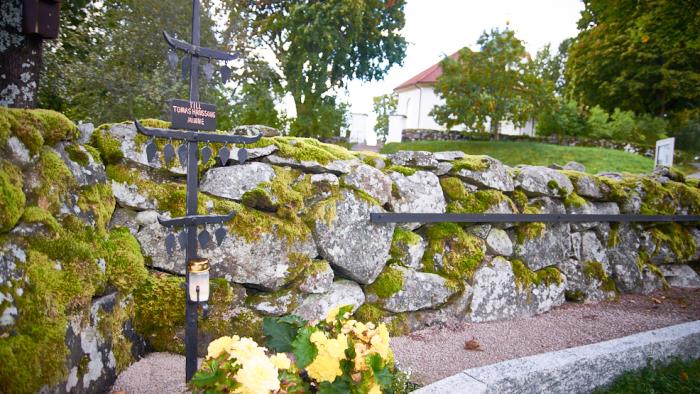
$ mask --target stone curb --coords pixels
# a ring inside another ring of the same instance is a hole
[[[444,393],[588,393],[601,386],[609,384],[622,373],[643,368],[650,362],[668,362],[675,358],[686,359],[700,358],[700,320],[597,343],[511,360],[467,370],[424,387],[414,392],[419,394]]]

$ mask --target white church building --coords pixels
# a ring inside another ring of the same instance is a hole
[[[394,91],[398,96],[398,103],[396,111],[389,117],[389,130],[387,142],[401,142],[403,129],[419,129],[446,130],[445,126],[437,123],[429,114],[435,106],[444,104],[444,99],[440,98],[434,89],[437,78],[442,74],[442,70],[438,62],[430,67],[396,87]],[[529,120],[523,128],[516,127],[510,122],[502,122],[500,131],[502,134],[513,135],[534,135],[534,121]],[[464,126],[454,128],[454,130],[465,130]],[[450,57],[457,58],[457,52]]]

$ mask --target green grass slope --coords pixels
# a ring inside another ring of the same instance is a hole
[[[564,164],[570,161],[575,161],[585,165],[587,172],[596,173],[604,171],[617,172],[644,173],[652,171],[653,167],[653,160],[639,155],[616,150],[588,147],[571,147],[525,141],[416,141],[400,143],[389,143],[383,147],[381,153],[393,153],[400,150],[421,150],[435,152],[439,151],[458,150],[473,155],[487,155],[495,158],[510,166],[525,164],[547,166],[553,163]]]

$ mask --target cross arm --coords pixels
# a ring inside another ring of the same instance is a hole
[[[197,45],[193,45],[184,41],[175,38],[169,35],[167,32],[163,31],[164,38],[169,45],[173,48],[182,50],[193,56],[211,58],[209,59],[228,60],[234,60],[240,57],[236,54],[232,54],[221,51],[208,48]]]
[[[145,127],[137,120],[133,120],[138,131],[143,134],[148,136],[169,139],[183,140],[193,142],[215,142],[222,143],[245,144],[251,144],[261,139],[262,133],[252,137],[234,135],[207,133],[193,131],[150,128]]]
[[[190,215],[172,219],[163,219],[159,217],[158,220],[160,224],[167,227],[180,226],[193,226],[207,224],[214,224],[224,222],[230,220],[235,216],[236,212],[232,212],[227,215]]]

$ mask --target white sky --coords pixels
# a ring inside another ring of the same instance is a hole
[[[371,131],[375,122],[372,112],[372,97],[391,92],[395,87],[452,53],[465,46],[477,49],[476,42],[483,31],[496,27],[503,29],[507,22],[519,39],[523,40],[529,53],[533,55],[547,43],[551,43],[555,51],[561,41],[577,34],[576,24],[584,5],[578,0],[408,0],[405,7],[406,23],[402,33],[408,44],[403,66],[394,66],[382,81],[367,83],[353,81],[349,83],[345,100],[351,104],[351,112],[367,113],[371,116],[367,126]],[[294,115],[293,103],[285,100],[285,107],[289,115]]]

